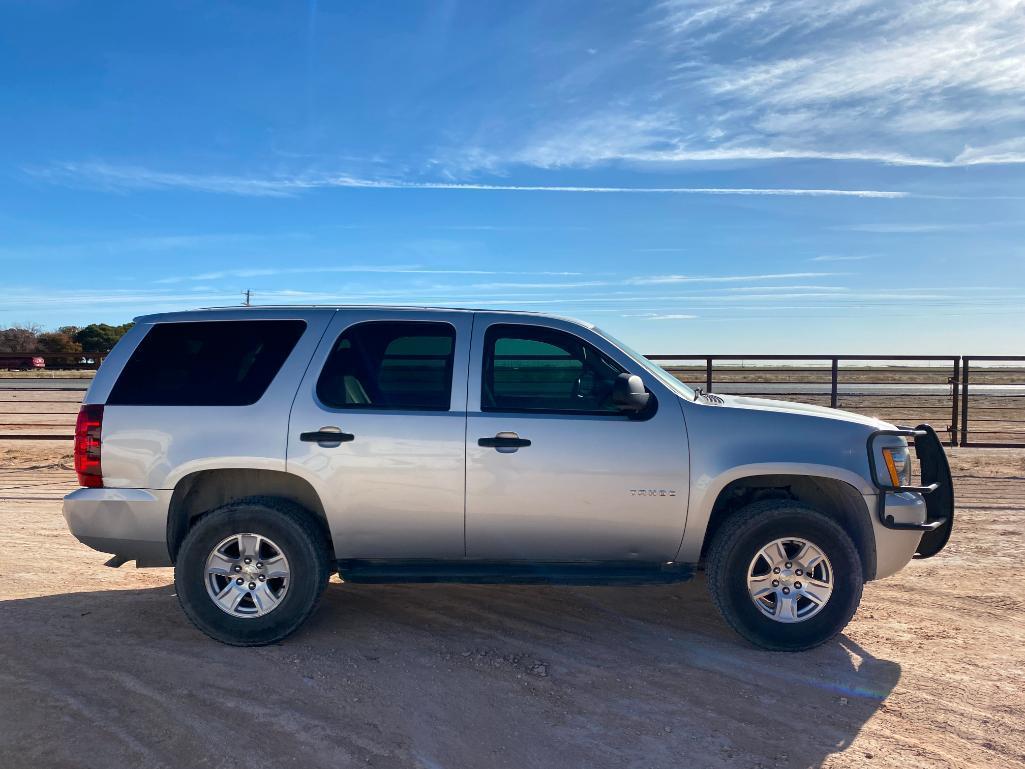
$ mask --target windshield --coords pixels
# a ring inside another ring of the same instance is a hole
[[[599,334],[617,347],[637,363],[677,394],[692,400],[696,399],[695,391],[664,369],[616,338],[599,329],[595,328],[595,332]]]

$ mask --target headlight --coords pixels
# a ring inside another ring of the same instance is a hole
[[[879,469],[881,483],[895,487],[911,486],[912,464],[909,448],[905,445],[901,447],[888,447],[881,449],[884,461],[884,467]]]

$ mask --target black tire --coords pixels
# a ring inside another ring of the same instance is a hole
[[[774,651],[802,651],[821,645],[841,632],[854,615],[861,600],[864,580],[861,561],[851,537],[833,520],[821,513],[800,503],[787,500],[766,500],[742,508],[725,520],[711,543],[706,562],[706,575],[712,599],[725,620],[739,634],[757,646]],[[775,540],[796,537],[812,542],[825,553],[832,567],[833,591],[817,614],[793,623],[784,623],[766,616],[756,605],[749,592],[747,582],[748,570],[759,550]]]
[[[330,560],[329,545],[321,527],[309,512],[291,502],[275,498],[253,497],[232,502],[205,514],[189,531],[180,548],[175,566],[175,585],[180,604],[189,620],[200,630],[215,640],[234,646],[260,646],[280,641],[295,631],[314,611],[330,576]],[[214,548],[225,539],[239,533],[258,534],[271,540],[287,558],[290,569],[288,587],[278,605],[262,616],[237,617],[221,609],[207,592],[205,571],[207,558]]]

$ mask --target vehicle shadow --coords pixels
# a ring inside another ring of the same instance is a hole
[[[847,748],[900,680],[900,665],[873,656],[846,637],[808,653],[763,653],[740,640],[716,617],[700,580],[678,586],[581,588],[520,586],[330,585],[315,616],[295,636],[267,648],[232,648],[213,642],[190,626],[178,606],[172,587],[86,592],[0,602],[0,754],[5,768],[49,766],[237,766],[250,755],[269,765],[411,767],[810,767]]]

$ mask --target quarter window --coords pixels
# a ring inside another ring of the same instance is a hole
[[[118,378],[107,401],[111,405],[206,406],[236,406],[251,405],[260,399],[303,333],[306,323],[300,320],[241,320],[235,321],[160,323],[153,326],[138,346]]]
[[[448,410],[450,405],[456,330],[448,323],[372,321],[354,325],[340,335],[327,359],[317,384],[317,396],[323,404],[331,408],[354,408],[408,410]]]
[[[612,401],[614,382],[623,369],[596,348],[575,335],[545,327],[509,324],[491,326],[485,336],[484,369],[482,379],[482,411],[522,411],[566,413],[621,413]]]

